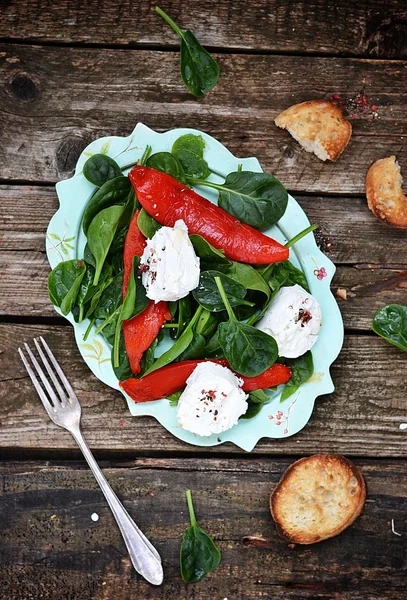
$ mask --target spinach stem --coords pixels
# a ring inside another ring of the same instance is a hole
[[[97,334],[101,332],[116,316],[120,311],[121,309],[121,305],[99,325],[95,332]]]
[[[138,159],[137,161],[130,163],[121,167],[120,168],[122,172],[127,170],[139,164],[139,160],[141,159]]]
[[[193,527],[197,526],[197,523],[194,511],[194,509],[192,501],[192,495],[191,490],[186,490],[186,496],[188,507],[191,525]]]
[[[157,7],[156,5],[155,10],[171,27],[178,35],[178,36],[182,38],[183,36],[183,32],[173,20],[158,6]]]
[[[313,224],[308,227],[299,233],[287,242],[285,245],[286,248],[290,248],[301,239],[309,233],[315,230],[318,226],[317,224]]]
[[[141,157],[137,163],[137,164],[145,166],[145,164],[151,153],[152,149],[152,147],[148,145],[147,145]]]
[[[96,318],[92,318],[94,319],[91,319],[89,324],[87,328],[83,337],[83,341],[86,341],[93,326],[96,320]]]
[[[180,326],[180,324],[178,323],[167,323],[162,326],[164,328],[170,328],[168,329],[175,328],[179,328]]]
[[[83,321],[84,317],[84,307],[83,303],[81,303],[79,309],[79,323],[81,323]]]
[[[224,304],[228,314],[230,320],[233,321],[237,322],[238,321],[232,309],[226,294],[223,287],[221,280],[219,277],[214,277],[215,281]]]
[[[114,342],[113,359],[113,366],[116,368],[120,367],[119,366],[119,351],[120,337],[122,324],[122,320],[119,318],[117,321],[116,325]]]

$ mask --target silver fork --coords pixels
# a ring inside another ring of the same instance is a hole
[[[121,532],[135,570],[143,576],[146,580],[155,585],[160,585],[163,581],[163,570],[160,556],[157,551],[133,521],[107,482],[84,439],[80,430],[81,405],[62,369],[44,339],[42,337],[34,340],[39,356],[48,374],[49,380],[27,343],[23,345],[45,389],[42,388],[30,364],[21,348],[18,349],[19,354],[49,417],[57,425],[64,428],[70,432],[80,448],[102,491],[109,505]],[[50,379],[54,387],[50,384]]]

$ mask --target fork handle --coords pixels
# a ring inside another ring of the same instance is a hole
[[[91,452],[79,429],[71,432],[86,460],[108,503],[121,532],[135,570],[151,583],[155,585],[160,585],[163,581],[163,570],[160,556],[157,551],[137,526],[128,513],[111,488]]]

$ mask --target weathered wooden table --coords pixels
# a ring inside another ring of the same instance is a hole
[[[406,433],[401,427],[407,396],[407,356],[374,335],[369,328],[376,309],[390,302],[407,303],[407,232],[385,227],[369,213],[364,195],[364,178],[371,161],[394,153],[407,174],[406,120],[407,70],[407,15],[404,1],[257,0],[161,2],[180,25],[191,28],[219,60],[222,74],[217,88],[201,101],[193,98],[180,83],[178,41],[153,10],[154,2],[42,0],[1,0],[0,5],[0,225],[0,361],[0,445],[1,449],[0,598],[5,600],[200,599],[405,599],[404,567],[407,533],[403,520],[406,494]],[[336,393],[318,399],[311,421],[300,434],[282,441],[262,440],[250,456],[229,443],[212,449],[187,446],[174,438],[151,418],[130,418],[123,396],[100,384],[81,361],[68,323],[57,317],[47,297],[46,280],[49,269],[44,251],[44,231],[57,206],[54,182],[70,176],[80,151],[92,140],[105,134],[128,135],[139,120],[160,131],[180,126],[201,128],[219,139],[239,156],[256,155],[267,171],[279,177],[321,229],[321,240],[338,269],[332,287],[347,289],[347,301],[339,300],[346,328],[344,349],[332,369]],[[339,537],[308,547],[294,546],[278,538],[268,510],[268,495],[287,465],[301,455],[335,451],[355,459],[367,480],[368,498],[363,516]],[[165,584],[153,589],[134,572],[107,505],[69,435],[49,421],[17,356],[16,346],[40,334],[45,335],[63,364],[83,405],[83,430],[119,497],[164,557]],[[287,133],[274,127],[273,118],[292,103],[338,94],[354,98],[363,91],[369,100],[369,111],[350,115],[354,132],[349,147],[336,164],[325,164],[302,150]],[[223,554],[222,565],[199,584],[185,585],[179,575],[179,545],[187,520],[184,490],[192,488],[200,524],[212,533]],[[101,516],[96,524],[89,518],[94,511]]]

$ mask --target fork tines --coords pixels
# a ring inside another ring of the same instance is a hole
[[[18,348],[18,352],[38,394],[40,397],[48,413],[55,412],[58,406],[64,406],[68,403],[78,402],[77,398],[68,380],[45,340],[41,336],[33,340],[43,365],[54,387],[51,386],[50,382],[37,359],[26,342],[24,345],[25,349],[32,364],[31,365],[21,348]],[[44,387],[42,387],[34,371],[34,368]],[[59,377],[58,380],[56,373]],[[56,389],[57,395],[54,389]]]

